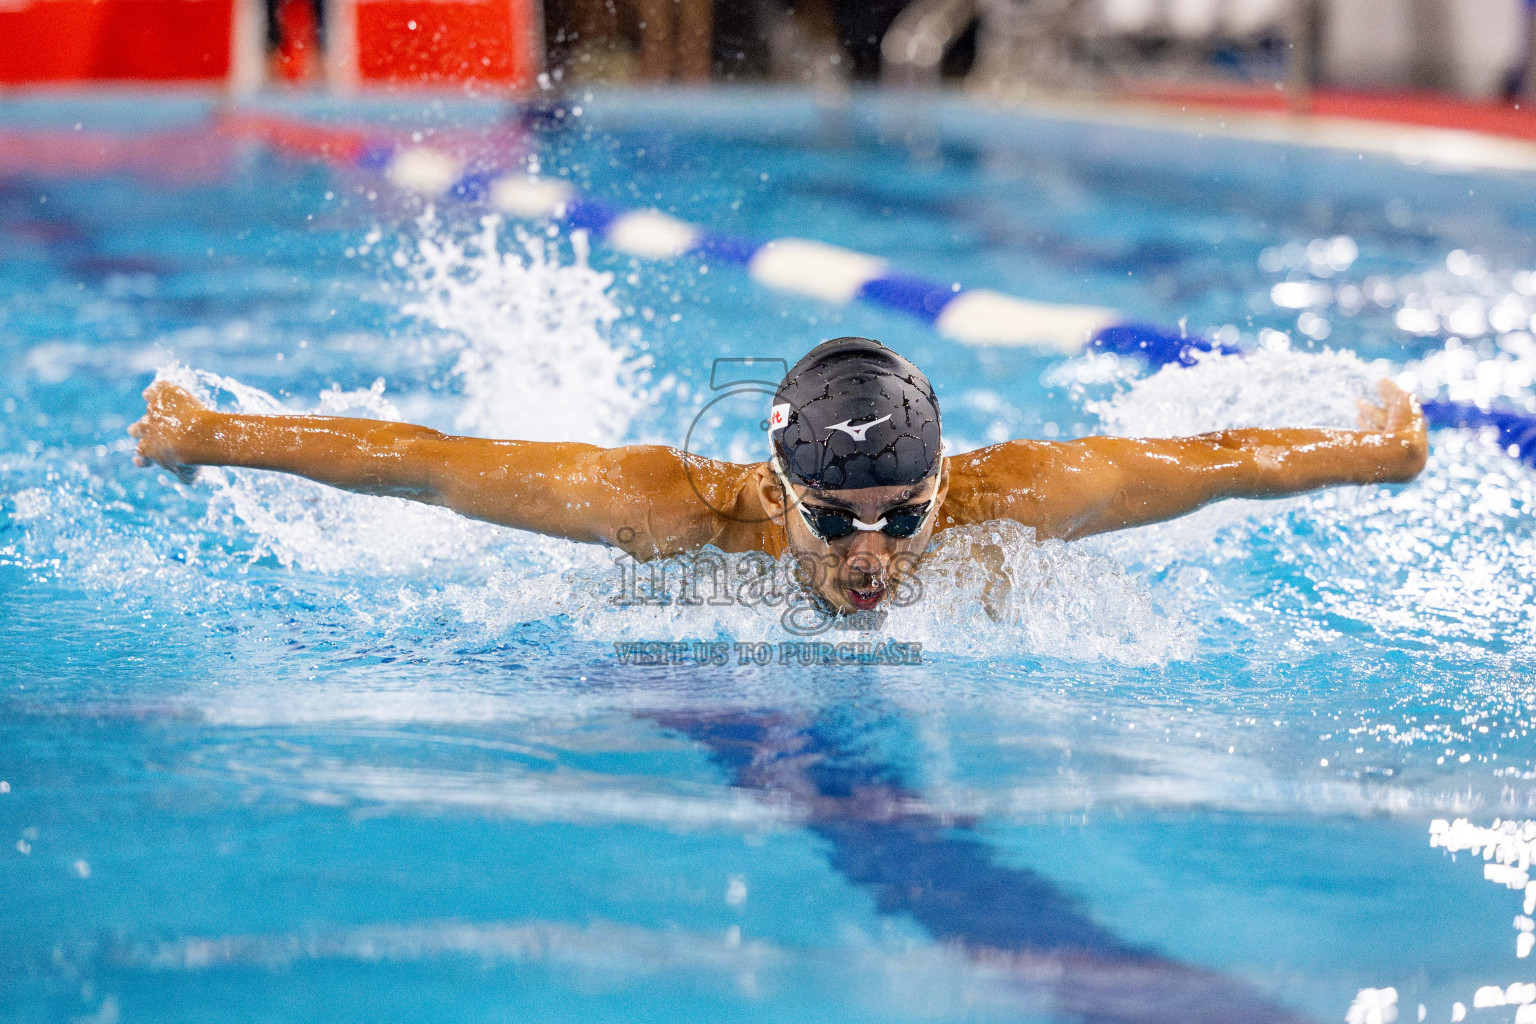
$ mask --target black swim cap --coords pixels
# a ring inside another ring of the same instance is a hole
[[[771,442],[785,472],[795,481],[813,488],[834,490],[914,484],[936,473],[940,465],[941,439],[939,406],[929,381],[915,365],[876,341],[846,336],[820,344],[794,365],[776,391],[770,423]]]

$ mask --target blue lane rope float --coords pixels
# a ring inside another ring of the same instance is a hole
[[[1501,409],[1484,409],[1472,403],[1429,399],[1421,402],[1428,423],[1434,427],[1482,430],[1491,429],[1497,432],[1499,442],[1511,455],[1536,468],[1536,416],[1519,410]]]
[[[1093,350],[1142,357],[1153,368],[1175,363],[1191,365],[1204,353],[1242,354],[1243,350],[1201,336],[1128,320],[1112,308],[1039,302],[984,289],[966,289],[900,273],[879,258],[820,241],[792,238],[759,241],[713,232],[654,209],[622,210],[580,194],[569,181],[514,172],[467,171],[464,161],[422,145],[398,150],[391,142],[358,144],[356,133],[341,133],[352,143],[328,153],[363,170],[381,171],[392,185],[427,197],[485,203],[506,215],[522,219],[555,221],[594,234],[615,250],[646,259],[671,259],[695,252],[741,267],[762,285],[838,304],[862,301],[913,316],[932,325],[939,334],[968,345],[1026,347],[1071,357]],[[1493,429],[1511,455],[1536,468],[1536,415],[1518,410],[1489,410],[1467,402],[1424,400],[1423,407],[1429,426],[1441,428]],[[304,124],[297,129],[311,134],[324,129]]]

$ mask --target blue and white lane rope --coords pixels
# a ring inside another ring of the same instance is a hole
[[[520,174],[462,173],[462,165],[451,157],[428,148],[408,149],[381,160],[379,151],[370,150],[373,166],[382,166],[391,184],[427,196],[488,202],[493,208],[516,218],[552,220],[592,232],[615,250],[647,259],[672,259],[694,251],[743,266],[758,283],[841,305],[860,300],[905,313],[931,324],[941,335],[975,346],[1025,346],[1070,357],[1091,350],[1141,356],[1152,366],[1194,362],[1200,353],[1242,354],[1240,349],[1151,325],[1127,321],[1116,311],[1103,307],[1041,303],[982,289],[964,289],[894,272],[884,260],[824,242],[793,238],[759,242],[712,232],[654,209],[622,211],[579,194],[569,182]],[[1430,427],[1493,429],[1510,455],[1536,467],[1536,415],[1516,410],[1485,410],[1472,403],[1426,400],[1422,405]]]
[[[1091,347],[1107,351],[1146,354],[1160,364],[1215,347],[1208,341],[1126,321],[1116,311],[1103,307],[1035,302],[984,289],[965,289],[895,272],[883,259],[819,241],[787,237],[763,242],[719,234],[653,209],[622,211],[581,195],[566,181],[515,174],[462,174],[458,161],[435,150],[418,148],[402,151],[387,164],[386,175],[392,184],[428,196],[484,201],[503,213],[520,218],[553,220],[590,231],[614,250],[649,259],[669,259],[696,252],[742,266],[760,284],[837,304],[860,300],[910,315],[932,325],[941,335],[971,345],[1032,347],[1051,354],[1076,355]]]

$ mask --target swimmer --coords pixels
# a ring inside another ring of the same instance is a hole
[[[908,360],[871,339],[840,338],[820,344],[791,368],[771,402],[768,461],[746,465],[715,461],[656,444],[617,447],[450,436],[425,427],[378,420],[302,415],[245,415],[211,411],[184,389],[159,381],[145,391],[148,413],[128,430],[137,441],[137,464],[156,463],[189,482],[199,466],[229,466],[285,472],[358,493],[394,496],[445,507],[471,518],[570,540],[613,545],[644,561],[713,546],[727,552],[795,553],[823,560],[832,571],[816,574],[819,598],[836,613],[874,609],[941,530],[1005,518],[1033,528],[1038,538],[1070,540],[1175,518],[1223,498],[1278,498],[1329,486],[1408,482],[1424,467],[1428,446],[1425,420],[1416,400],[1389,381],[1379,383],[1382,406],[1360,403],[1360,429],[1235,429],[1170,440],[1098,436],[1063,442],[1012,440],[956,456],[942,456],[939,405],[928,379]]]

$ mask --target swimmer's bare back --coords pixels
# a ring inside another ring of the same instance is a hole
[[[714,545],[728,552],[763,550],[777,557],[786,545],[772,474],[765,463],[743,465],[704,459],[666,446],[640,445],[606,448],[581,443],[498,440],[449,435],[424,427],[388,421],[303,415],[249,415],[212,411],[181,387],[160,381],[146,389],[147,415],[130,427],[141,466],[154,462],[187,481],[199,466],[231,466],[289,473],[353,492],[400,497],[445,507],[471,518],[576,541],[611,544],[645,560]],[[1428,447],[1425,421],[1417,401],[1388,380],[1380,381],[1381,407],[1361,402],[1360,429],[1237,429],[1173,439],[1091,437],[1068,442],[1008,441],[947,459],[948,489],[935,524],[937,530],[1008,518],[1035,529],[1038,537],[1070,539],[1172,519],[1224,498],[1276,498],[1334,485],[1408,482],[1424,467]]]

